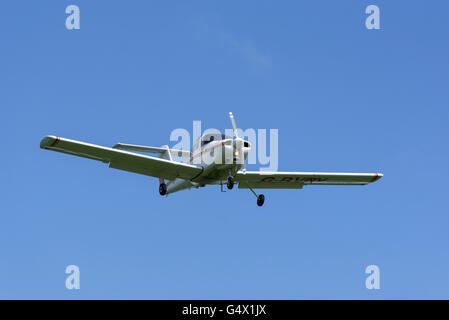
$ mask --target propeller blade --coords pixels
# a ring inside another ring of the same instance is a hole
[[[239,138],[236,125],[234,117],[232,113],[233,112],[229,112],[230,119],[233,127],[234,133],[234,135],[237,137],[235,138]]]
[[[240,161],[242,165],[242,168],[243,172],[246,172],[245,162],[244,149],[244,143],[243,138],[240,144],[240,148],[239,155]]]
[[[240,138],[239,139],[237,128],[234,117],[232,113],[233,112],[229,112],[229,116],[233,127],[235,138],[236,136],[235,142],[236,154],[239,158],[239,163],[243,165],[242,166],[243,172],[246,172],[245,162],[244,155],[244,140]]]

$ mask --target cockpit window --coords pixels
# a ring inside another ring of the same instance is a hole
[[[202,147],[213,141],[219,141],[227,139],[232,139],[232,138],[224,134],[221,134],[217,133],[215,134],[208,134],[204,135],[200,138],[194,143],[194,148],[192,149],[196,150],[198,148],[198,144],[200,140],[201,142],[201,147]]]

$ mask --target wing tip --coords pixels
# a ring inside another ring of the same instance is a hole
[[[381,173],[375,173],[373,179],[369,182],[371,183],[375,182],[382,178],[383,176],[383,174]]]
[[[51,135],[48,135],[43,138],[40,143],[40,148],[44,149],[47,148],[55,146],[60,140],[60,137],[55,136]]]

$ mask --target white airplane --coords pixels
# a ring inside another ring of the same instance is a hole
[[[379,180],[384,174],[378,173],[344,173],[322,172],[285,172],[245,171],[245,161],[251,148],[250,143],[239,137],[234,118],[230,111],[230,117],[234,131],[235,139],[226,135],[208,134],[204,135],[195,142],[192,151],[188,151],[171,149],[167,146],[153,147],[118,143],[111,148],[68,139],[54,136],[45,136],[40,143],[40,148],[51,150],[109,163],[108,167],[159,178],[159,192],[162,196],[182,190],[203,187],[207,185],[220,185],[223,192],[223,183],[227,184],[227,189],[232,189],[236,181],[239,188],[247,188],[257,197],[257,206],[263,206],[266,197],[262,194],[258,194],[252,189],[302,189],[304,185],[365,185]],[[174,161],[173,156],[188,158],[186,163]],[[141,153],[157,154],[158,157],[149,156]],[[207,155],[208,161],[204,160]]]

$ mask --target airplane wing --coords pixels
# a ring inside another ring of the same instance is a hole
[[[276,172],[254,171],[247,171],[246,173],[240,172],[236,173],[235,181],[239,182],[239,188],[248,188],[287,189],[300,189],[305,185],[365,185],[379,180],[384,175],[380,173],[342,173],[320,172]]]
[[[41,141],[40,148],[56,151],[73,155],[83,157],[108,163],[110,168],[118,169],[131,172],[164,179],[174,180],[175,178],[190,179],[194,178],[202,173],[202,168],[187,164],[130,152],[92,144],[53,136],[46,136]]]

